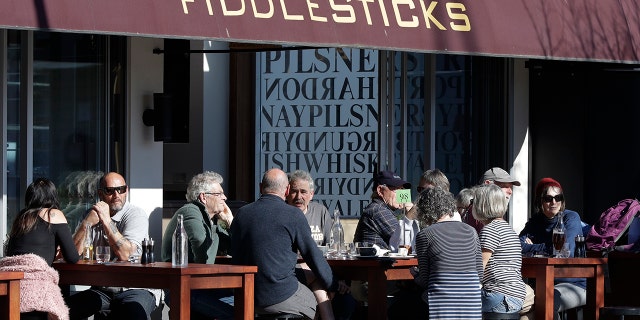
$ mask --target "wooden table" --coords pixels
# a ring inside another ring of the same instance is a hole
[[[248,320],[254,318],[254,278],[257,271],[257,266],[222,265],[216,264],[190,264],[186,267],[173,267],[167,262],[158,262],[151,265],[132,264],[128,262],[120,262],[104,264],[98,264],[83,262],[76,264],[54,263],[53,267],[60,273],[60,284],[133,287],[169,289],[171,293],[170,306],[170,319],[190,319],[190,289],[207,289],[236,288],[235,292],[234,309],[235,319],[243,319]]]
[[[328,259],[327,261],[336,276],[341,279],[368,281],[368,319],[386,319],[387,311],[387,280],[412,280],[413,278],[409,270],[410,268],[418,265],[417,258],[407,259],[403,259],[381,258],[382,259],[368,259],[340,260]]]
[[[20,320],[20,281],[24,276],[23,272],[3,271],[0,274],[0,311],[0,319]]]
[[[535,315],[536,319],[545,319],[549,320],[553,319],[554,307],[554,278],[562,277],[565,278],[587,278],[587,300],[584,312],[585,319],[599,319],[599,309],[604,306],[604,266],[607,262],[607,258],[535,258],[525,257],[522,261],[522,274],[524,278],[530,278],[535,279],[536,283],[535,296]]]

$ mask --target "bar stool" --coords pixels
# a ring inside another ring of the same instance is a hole
[[[288,313],[280,313],[266,314],[262,313],[260,314],[255,314],[255,319],[264,320],[283,320],[300,319],[304,319],[303,315]]]
[[[482,319],[503,320],[519,320],[520,316],[519,312],[506,313],[490,312],[483,312],[482,317]]]
[[[600,308],[600,315],[601,319],[615,319],[624,320],[624,316],[640,316],[640,307],[636,307],[614,306],[604,307]]]

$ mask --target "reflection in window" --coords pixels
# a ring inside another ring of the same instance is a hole
[[[466,186],[466,178],[469,170],[468,165],[470,157],[468,150],[469,121],[471,108],[469,95],[470,71],[468,57],[452,55],[436,55],[435,77],[434,81],[435,111],[431,113],[429,106],[424,106],[432,99],[426,95],[430,91],[426,88],[425,75],[432,73],[425,64],[425,54],[409,52],[406,56],[406,77],[404,77],[404,87],[401,86],[402,68],[402,54],[395,54],[395,73],[394,134],[394,163],[396,163],[396,172],[400,172],[399,164],[402,160],[400,156],[403,152],[407,173],[405,179],[414,185],[418,183],[424,170],[433,168],[426,157],[425,140],[427,133],[434,134],[434,144],[431,151],[435,156],[435,167],[445,173],[450,181],[451,190],[454,194]],[[403,91],[406,95],[406,136],[402,131],[400,120],[403,114],[400,109],[402,105],[401,98]],[[407,137],[406,150],[401,150],[401,137]],[[432,122],[429,114],[435,114],[435,118]],[[429,127],[431,123],[435,124],[434,128]]]

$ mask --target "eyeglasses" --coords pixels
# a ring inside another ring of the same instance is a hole
[[[546,195],[543,196],[542,199],[545,203],[551,203],[553,199],[554,200],[557,202],[561,202],[564,201],[564,197],[563,194],[559,194],[554,196]]]
[[[126,193],[127,191],[127,186],[125,185],[121,186],[115,187],[109,187],[101,188],[101,191],[108,195],[112,195],[116,193],[116,192],[119,194]]]
[[[222,192],[214,192],[216,193],[208,192],[204,192],[204,194],[209,195],[213,195],[215,197],[220,197],[225,194]]]

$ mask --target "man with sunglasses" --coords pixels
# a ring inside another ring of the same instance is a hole
[[[83,251],[84,241],[88,226],[92,229],[101,229],[110,247],[112,259],[127,261],[134,253],[139,255],[142,251],[141,246],[142,240],[148,236],[148,214],[141,209],[127,202],[128,188],[125,180],[119,173],[109,172],[100,178],[98,186],[98,194],[100,201],[95,204],[88,210],[80,223],[74,235],[74,242],[79,253]],[[86,318],[95,314],[99,316],[106,313],[109,319],[149,319],[151,313],[159,304],[162,297],[162,291],[158,289],[125,288],[117,287],[93,287],[87,290],[82,291],[68,297],[66,302],[70,309],[70,319],[77,319]]]

